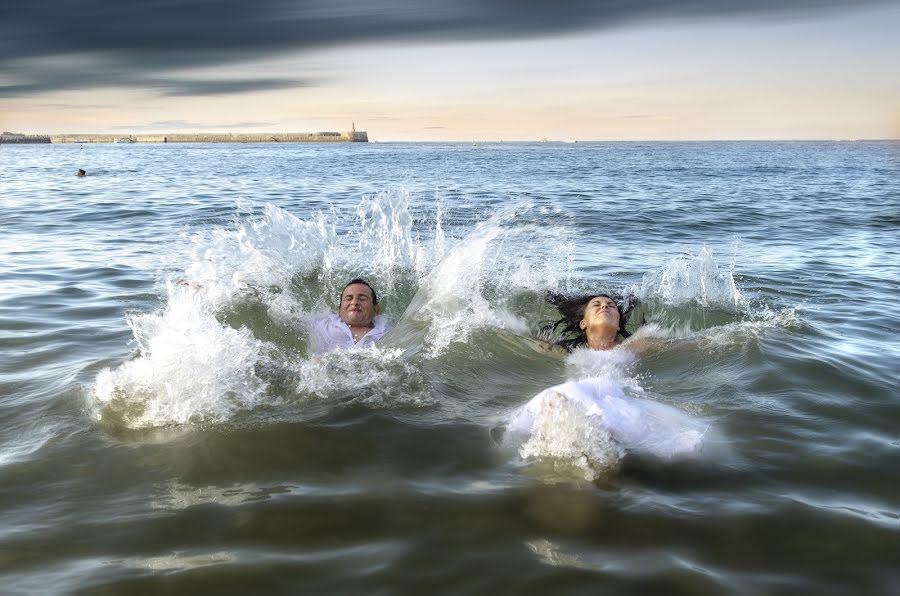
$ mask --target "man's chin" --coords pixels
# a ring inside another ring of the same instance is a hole
[[[366,326],[371,324],[371,320],[361,316],[350,316],[341,319],[348,325],[361,326]]]

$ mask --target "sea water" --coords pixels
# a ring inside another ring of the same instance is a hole
[[[727,143],[111,145],[0,146],[0,591],[17,594],[88,593],[645,594],[890,594],[898,584],[900,298],[900,146],[892,142],[731,142]],[[586,378],[624,399],[651,401],[704,438],[703,448],[685,457],[655,457],[665,436],[653,430],[639,439],[650,450],[631,450],[572,401],[556,400],[543,407],[528,438],[512,442],[507,427],[528,400],[549,387]],[[535,339],[554,315],[545,294],[594,292],[632,294],[641,301],[631,320],[658,348],[639,358],[565,358]],[[370,280],[393,330],[374,348],[312,357],[302,316],[334,311],[341,288],[354,276]]]

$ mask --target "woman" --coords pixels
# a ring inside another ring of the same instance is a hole
[[[552,293],[547,295],[547,301],[559,311],[561,318],[541,329],[544,335],[560,335],[553,343],[570,353],[577,348],[583,347],[593,350],[611,350],[629,339],[632,334],[625,329],[628,320],[638,302],[637,298],[632,295],[617,297],[604,293],[570,297]],[[639,338],[630,338],[626,345],[633,353],[643,353],[661,346],[660,342],[645,337]]]
[[[546,299],[561,313],[561,319],[543,328],[544,334],[557,335],[554,345],[569,352],[570,381],[544,390],[515,412],[507,428],[509,440],[517,444],[522,458],[547,458],[568,460],[590,472],[591,476],[616,467],[623,456],[629,453],[642,453],[665,459],[696,452],[700,448],[707,425],[668,405],[635,396],[644,392],[628,370],[638,354],[661,345],[650,339],[631,337],[625,326],[636,302],[634,297],[616,299],[608,294],[597,294],[571,298],[552,293]]]

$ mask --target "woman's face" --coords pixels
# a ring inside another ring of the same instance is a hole
[[[611,298],[607,296],[596,296],[591,299],[585,307],[583,318],[580,325],[583,330],[591,327],[604,326],[611,326],[618,329],[620,316],[615,301]]]

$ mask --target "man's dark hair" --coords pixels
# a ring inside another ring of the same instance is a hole
[[[580,329],[580,323],[584,316],[585,307],[594,297],[603,296],[613,300],[619,313],[619,323],[618,334],[627,339],[631,334],[625,328],[628,316],[638,301],[634,295],[618,296],[601,292],[586,295],[572,296],[549,292],[545,295],[547,302],[558,310],[562,318],[546,325],[542,329],[543,334],[555,334],[558,328],[563,327],[558,332],[560,337],[555,343],[570,351],[587,343],[587,336],[585,330]]]
[[[344,290],[351,285],[357,284],[361,284],[369,288],[372,293],[373,305],[377,305],[378,303],[377,295],[374,289],[368,282],[363,279],[359,278],[354,278],[347,283],[344,287],[341,292],[341,298]]]

